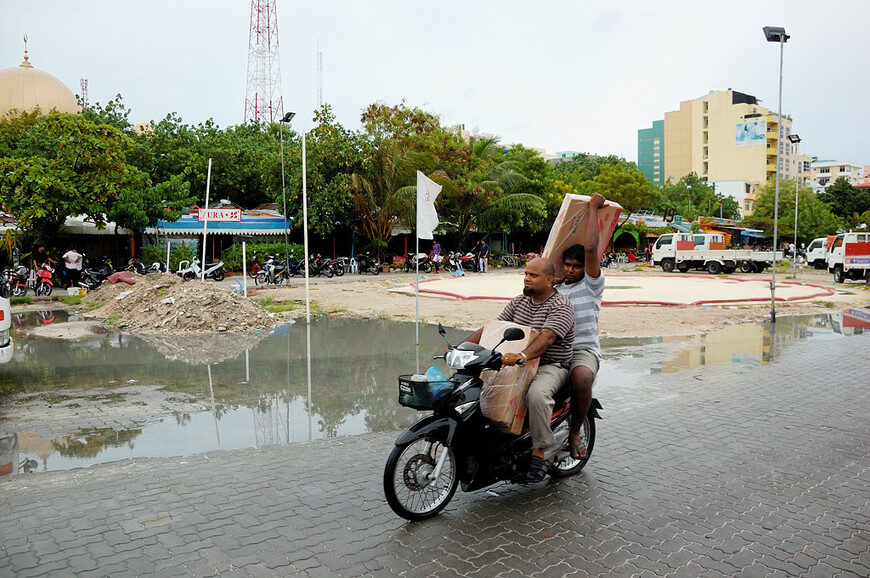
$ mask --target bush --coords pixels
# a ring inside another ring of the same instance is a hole
[[[268,255],[274,255],[277,261],[282,260],[285,250],[285,246],[283,242],[277,242],[273,243],[246,243],[246,254],[249,264],[255,252],[262,264],[265,261]],[[225,269],[238,272],[242,270],[242,247],[241,243],[235,243],[223,251],[222,255],[222,259],[224,263]],[[304,253],[304,246],[299,244],[289,243],[289,250],[290,256],[297,261],[302,260]]]
[[[166,255],[166,247],[163,245],[149,245],[141,247],[142,262],[146,267],[155,262],[165,263]],[[188,245],[180,245],[171,247],[169,263],[171,272],[177,271],[179,263],[183,260],[192,261],[194,257],[193,251]]]

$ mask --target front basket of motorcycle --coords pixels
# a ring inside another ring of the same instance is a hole
[[[453,390],[454,383],[447,381],[430,381],[419,378],[422,376],[402,375],[398,377],[399,387],[399,401],[400,405],[411,408],[421,410],[433,409],[443,401]]]

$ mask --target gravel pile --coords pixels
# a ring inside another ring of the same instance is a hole
[[[146,275],[133,275],[136,283],[132,285],[122,282],[115,284],[107,282],[83,298],[83,304],[94,308],[84,313],[85,317],[100,319],[119,329],[132,333],[182,335],[205,333],[250,333],[257,330],[264,332],[276,326],[280,321],[258,304],[228,288],[209,280],[204,281],[196,280],[185,282],[178,276],[170,273],[155,273]]]

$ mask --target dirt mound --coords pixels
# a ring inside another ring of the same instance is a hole
[[[181,335],[199,333],[249,333],[256,330],[265,331],[275,326],[279,321],[259,305],[228,288],[208,280],[204,281],[196,280],[185,282],[176,275],[168,273],[155,273],[147,275],[135,275],[136,284],[119,283],[113,284],[106,282],[83,299],[83,304],[96,308],[86,312],[83,316],[105,320],[115,327],[132,333]]]

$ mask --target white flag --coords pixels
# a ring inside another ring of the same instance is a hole
[[[437,213],[434,206],[434,202],[438,195],[442,191],[442,187],[427,177],[421,172],[417,170],[417,207],[416,211],[417,215],[417,238],[432,240],[434,230],[439,224]]]

